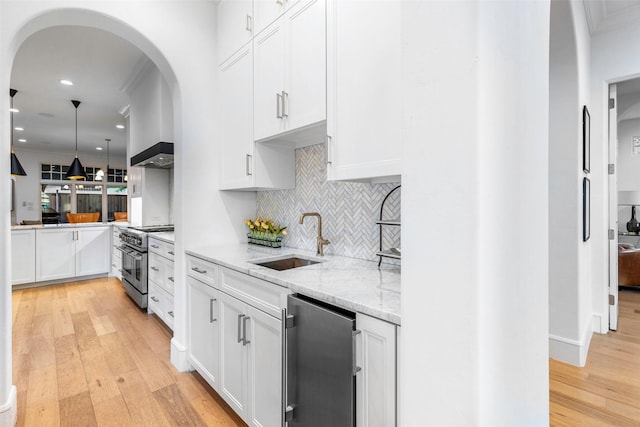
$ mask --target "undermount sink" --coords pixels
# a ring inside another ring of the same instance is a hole
[[[270,261],[258,262],[254,262],[254,264],[276,270],[281,271],[320,263],[321,262],[309,259],[296,257],[288,257],[290,258],[279,259]]]

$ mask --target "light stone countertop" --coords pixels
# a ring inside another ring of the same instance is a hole
[[[275,249],[245,244],[219,246],[206,246],[186,250],[187,254],[209,261],[248,275],[288,288],[293,292],[300,293],[352,311],[363,313],[399,325],[401,324],[400,289],[401,277],[399,267],[384,265],[378,269],[377,262],[367,261],[345,257],[328,255],[323,257],[316,256],[315,252],[293,248],[283,248]],[[282,271],[278,271],[251,263],[288,257],[292,255],[320,261],[322,263]]]
[[[115,223],[109,223],[93,222],[91,223],[71,223],[49,224],[19,225],[10,226],[12,230],[18,230],[41,229],[45,230],[50,229],[69,228],[90,227],[94,227],[109,226]],[[122,226],[121,223],[117,223],[118,226]]]
[[[169,232],[154,232],[148,233],[148,238],[153,238],[172,244],[174,244],[175,240],[175,235],[173,231]]]

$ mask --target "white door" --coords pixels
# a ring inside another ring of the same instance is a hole
[[[64,228],[65,229],[45,230],[38,230],[36,236],[36,281],[41,281],[61,279],[75,276],[76,244],[74,229]]]
[[[608,174],[609,198],[609,230],[613,230],[613,239],[609,239],[609,328],[617,331],[618,315],[618,219],[617,184],[617,173]],[[609,150],[609,163],[614,165],[616,169],[617,159],[617,88],[615,84],[611,84],[609,88]]]
[[[110,265],[109,261],[110,251],[110,227],[89,227],[76,229],[76,276],[81,276],[108,273]]]
[[[253,182],[252,170],[253,166],[253,65],[252,46],[249,44],[220,66],[219,72],[220,106],[220,116],[222,155],[219,164],[221,176],[220,189],[234,189],[250,187]]]
[[[326,43],[325,0],[305,0],[289,11],[286,16],[287,23],[285,80],[286,94],[285,104],[286,124],[287,131],[320,122],[326,119]]]
[[[210,385],[217,390],[219,386],[218,381],[220,341],[219,324],[220,326],[219,291],[188,276],[187,281],[188,286],[189,340],[189,360]]]
[[[218,45],[219,57],[222,62],[229,58],[232,54],[239,50],[243,45],[251,40],[253,23],[253,2],[250,0],[222,0],[218,5],[218,15],[217,19],[218,25]]]
[[[220,394],[239,416],[246,420],[248,412],[247,368],[247,355],[242,334],[243,319],[246,314],[245,304],[221,291],[220,294],[220,314],[219,319],[221,323],[220,378]]]
[[[280,19],[271,25],[262,33],[254,38],[254,140],[258,141],[278,134],[284,131],[285,127],[283,102],[283,97],[286,97],[284,82],[285,52],[285,33],[284,20]]]
[[[251,410],[249,426],[281,426],[282,400],[282,321],[251,306],[247,306],[247,316],[250,317],[247,333],[248,345],[248,367],[249,382],[248,389],[250,393]]]
[[[35,230],[13,230],[11,234],[12,276],[12,285],[35,282]]]

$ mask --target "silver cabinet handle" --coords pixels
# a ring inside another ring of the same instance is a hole
[[[327,135],[326,150],[326,163],[328,164],[332,164],[332,157],[330,153],[330,149],[332,142],[332,137],[329,135]]]
[[[197,267],[192,267],[191,270],[201,274],[205,274],[208,272],[205,270],[201,270]]]
[[[151,265],[150,269],[157,272],[160,270],[156,267],[152,266]]]
[[[237,334],[238,334],[237,338],[237,342],[239,343],[243,341],[241,334],[241,327],[242,319],[244,316],[243,314],[239,314],[238,317]]]
[[[247,176],[251,176],[252,174],[250,166],[251,162],[252,155],[250,154],[246,154],[246,174]]]
[[[252,18],[248,13],[246,16],[246,30],[250,32],[252,31]]]
[[[167,279],[172,282],[174,282],[174,277],[168,277]]]
[[[210,323],[212,323],[216,321],[217,319],[213,317],[213,310],[214,302],[218,300],[214,298],[210,298]]]
[[[155,249],[158,249],[160,247],[157,245],[153,245],[152,243],[151,247]]]
[[[159,302],[159,301],[155,296],[151,296],[151,299],[155,302]]]
[[[287,117],[288,117],[287,109],[288,99],[288,93],[283,90],[282,93],[282,117],[286,118]]]
[[[243,346],[248,344],[251,342],[250,341],[246,339],[247,335],[247,321],[251,318],[247,316],[244,316],[242,320],[243,338]]]
[[[173,311],[168,311],[168,315],[172,317],[173,319],[174,316]]]
[[[174,255],[174,252],[172,251],[168,251],[168,254],[173,255]]]
[[[361,367],[357,366],[356,349],[356,339],[357,335],[361,334],[362,330],[354,330],[356,331],[352,331],[352,356],[353,360],[352,365],[352,373],[354,376],[359,372],[361,371]]]
[[[281,93],[277,93],[276,96],[277,112],[276,117],[280,119],[284,118],[281,112],[281,105],[282,95]]]

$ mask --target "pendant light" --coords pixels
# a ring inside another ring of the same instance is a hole
[[[103,177],[107,174],[107,180],[105,181],[108,181],[109,161],[109,144],[111,140],[112,139],[105,139],[107,147],[107,162],[106,173],[102,168],[97,172],[95,180],[100,181],[102,181]]]
[[[78,158],[78,149],[77,126],[77,109],[81,102],[76,100],[71,101],[75,108],[75,157],[66,174],[64,178],[73,180],[86,179],[87,177],[85,170]]]
[[[18,91],[14,89],[10,89],[11,104],[10,107],[11,115],[10,113],[11,141],[11,175],[16,176],[25,176],[27,175],[24,169],[20,163],[14,151],[14,144],[13,135],[14,131],[13,124],[13,117],[14,111],[13,102],[13,98]]]

